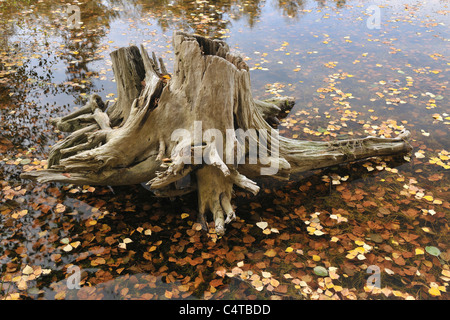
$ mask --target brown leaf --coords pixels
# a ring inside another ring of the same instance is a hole
[[[243,242],[249,244],[255,241],[256,239],[250,235],[246,235],[245,237],[244,235]]]
[[[288,286],[283,284],[284,285],[278,285],[275,289],[276,292],[283,293],[287,293],[288,289]]]
[[[402,256],[400,256],[398,257],[393,259],[395,263],[402,266],[406,264],[406,263]]]
[[[210,281],[210,285],[213,287],[217,287],[223,284],[223,279],[221,278],[216,278],[218,279],[214,279]]]

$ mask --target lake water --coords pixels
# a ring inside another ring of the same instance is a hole
[[[99,1],[71,2],[81,11],[80,23],[73,28],[64,1],[0,1],[0,228],[1,297],[11,299],[412,299],[448,299],[449,263],[448,233],[450,169],[449,40],[449,1],[312,1],[293,0],[241,1],[146,1]],[[85,104],[89,95],[96,93],[106,100],[115,101],[116,91],[109,53],[121,47],[141,44],[163,58],[171,73],[173,56],[172,35],[176,29],[225,40],[233,51],[242,53],[250,69],[254,97],[261,99],[285,95],[295,97],[296,104],[280,125],[280,133],[291,138],[307,140],[332,140],[371,135],[393,137],[403,129],[411,130],[413,151],[405,157],[375,159],[292,177],[289,182],[257,181],[263,187],[256,197],[237,190],[235,202],[238,219],[228,227],[225,237],[196,230],[196,195],[173,200],[154,198],[143,186],[111,187],[40,184],[20,179],[20,172],[44,168],[50,146],[65,136],[48,123],[48,118],[62,116]],[[381,280],[375,289],[367,283],[378,275]],[[263,221],[269,225],[265,229],[255,224]]]

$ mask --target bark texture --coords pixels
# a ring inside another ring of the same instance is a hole
[[[292,173],[321,168],[375,156],[382,156],[408,152],[411,148],[407,141],[410,132],[404,132],[395,138],[389,139],[372,137],[331,142],[305,141],[294,140],[279,136],[273,128],[279,123],[278,116],[293,106],[294,100],[288,97],[263,101],[256,100],[252,97],[249,68],[241,57],[232,53],[225,42],[179,32],[172,37],[175,55],[173,75],[169,75],[163,62],[154,55],[150,57],[145,49],[134,46],[119,49],[111,54],[117,86],[117,101],[108,107],[98,95],[93,95],[84,107],[67,116],[52,120],[59,130],[71,133],[66,138],[54,145],[49,155],[48,169],[24,173],[21,178],[34,179],[40,182],[54,182],[97,185],[128,185],[146,182],[156,195],[172,197],[198,191],[199,220],[206,229],[206,214],[211,211],[218,235],[224,234],[226,224],[236,217],[231,203],[234,185],[256,195],[260,188],[250,179],[263,175],[285,179]]]

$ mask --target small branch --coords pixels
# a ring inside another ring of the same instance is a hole
[[[258,193],[260,189],[258,185],[253,181],[241,174],[236,170],[234,170],[236,169],[232,170],[232,175],[231,175],[233,183],[239,187],[244,189],[250,192],[254,195]]]
[[[161,72],[162,75],[166,75],[168,74],[167,70],[165,66],[162,58],[159,58],[159,60]]]
[[[99,95],[93,94],[89,99],[88,103],[79,109],[75,111],[68,115],[61,118],[50,118],[49,122],[57,127],[59,131],[68,132],[73,132],[93,123],[94,121],[93,113],[97,110],[104,111],[108,105],[105,105]]]
[[[153,51],[152,54],[153,68],[157,74],[160,75],[161,73],[161,72],[158,66],[158,61],[155,53]]]
[[[94,112],[93,116],[95,120],[101,129],[104,130],[111,129],[110,122],[110,120],[107,114],[99,109],[96,109]]]
[[[156,160],[158,161],[162,161],[164,159],[165,151],[166,148],[165,143],[163,139],[160,139],[159,144],[159,150]]]

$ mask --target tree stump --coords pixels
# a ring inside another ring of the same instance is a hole
[[[134,46],[118,49],[111,54],[116,82],[118,99],[110,107],[95,93],[84,107],[67,116],[51,120],[59,130],[72,133],[54,145],[49,154],[48,169],[24,173],[20,177],[41,182],[58,182],[83,185],[129,185],[146,182],[157,196],[175,197],[194,191],[198,191],[199,220],[206,229],[205,214],[209,211],[213,214],[216,232],[220,235],[224,234],[226,224],[236,217],[231,203],[234,185],[256,194],[259,188],[252,178],[264,175],[285,180],[292,173],[327,167],[370,157],[390,155],[408,152],[411,148],[408,142],[409,132],[402,132],[397,138],[383,138],[371,137],[331,142],[293,140],[280,136],[274,128],[278,121],[277,117],[280,112],[292,108],[294,101],[290,97],[260,101],[252,97],[249,69],[241,56],[231,53],[225,41],[208,39],[200,36],[177,32],[172,36],[175,55],[173,75],[169,75],[162,60],[148,54],[145,49]]]

